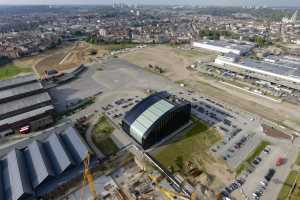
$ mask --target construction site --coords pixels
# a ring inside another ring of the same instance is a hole
[[[89,162],[87,158],[85,161],[85,165],[82,184],[77,179],[77,187],[71,187],[73,189],[65,190],[65,194],[57,199],[74,200],[98,199],[107,200],[157,200],[173,200],[177,199],[186,200],[196,200],[197,194],[190,185],[191,194],[185,192],[176,186],[171,178],[162,174],[160,169],[155,166],[148,160],[138,158],[130,152],[124,152],[126,156],[123,155],[122,159],[118,158],[109,162],[110,169],[106,166],[105,166],[89,171]],[[176,181],[181,181],[178,177]],[[123,160],[125,156],[127,159]]]

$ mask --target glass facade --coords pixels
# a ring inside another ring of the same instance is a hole
[[[191,105],[187,103],[180,105],[174,105],[170,103],[159,95],[153,95],[148,97],[135,106],[132,110],[127,113],[122,122],[123,130],[133,138],[140,144],[145,148],[148,148],[170,134],[175,131],[182,126],[189,122],[190,118],[191,109]]]

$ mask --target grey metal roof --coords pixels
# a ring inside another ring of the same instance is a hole
[[[15,149],[9,153],[6,158],[8,167],[8,171],[9,183],[11,187],[11,194],[12,194],[11,198],[12,200],[16,200],[20,199],[23,195],[29,194],[33,194],[33,192],[28,176],[26,172],[26,165],[22,154],[24,154],[19,150]]]
[[[41,93],[27,97],[20,99],[16,99],[18,100],[11,101],[1,104],[0,105],[0,120],[2,115],[12,112],[17,111],[24,108],[28,108],[33,106],[39,104],[46,102],[50,102],[51,100],[51,99],[48,93],[44,92],[45,93]]]
[[[292,62],[278,60],[277,62],[273,63],[262,61],[258,61],[249,59],[245,59],[247,60],[241,61],[241,64],[246,65],[244,66],[250,67],[255,69],[259,69],[265,71],[280,75],[284,75],[284,76],[300,78],[300,62],[298,63],[290,63]]]
[[[69,167],[74,163],[68,152],[66,151],[65,147],[64,147],[60,137],[56,136],[58,135],[54,133],[55,134],[50,135],[48,139],[46,140],[45,145],[46,148],[48,153],[49,153],[49,157],[51,160],[54,168],[57,174],[61,174],[62,173]]]
[[[30,82],[35,81],[37,80],[35,75],[34,74],[30,74],[30,75],[21,76],[10,79],[5,80],[1,80],[0,83],[0,90],[4,89],[5,88],[12,87],[16,85],[20,85],[21,84]]]
[[[248,50],[254,47],[255,45],[254,43],[248,42],[239,41],[233,40],[205,40],[200,42],[202,42],[202,43],[218,47],[228,48],[232,49],[241,50]]]
[[[43,87],[40,82],[34,82],[32,83],[26,84],[16,87],[3,90],[0,90],[0,101],[4,99],[16,96],[16,95],[25,94],[29,92],[30,92],[42,89]]]
[[[3,164],[1,163],[4,162],[0,160],[0,200],[4,200],[4,189],[3,176],[1,172],[2,172],[3,168]]]
[[[35,188],[43,182],[46,178],[50,176],[54,176],[55,174],[47,157],[43,148],[42,144],[38,141],[33,141],[24,152],[28,167],[32,185]]]
[[[20,150],[14,149],[0,159],[0,176],[4,177],[0,181],[0,200],[2,200],[1,196],[3,193],[3,200],[19,200],[30,199],[41,192],[47,191],[51,191],[51,188],[56,187],[61,183],[61,180],[67,181],[71,172],[77,174],[77,170],[79,170],[82,162],[75,163],[72,159],[73,155],[78,160],[82,160],[89,150],[85,143],[77,132],[69,124],[63,128],[48,130],[50,132],[44,134],[51,134],[47,137],[42,137],[40,141],[35,140],[29,144],[27,143],[23,146],[19,146]],[[56,179],[60,180],[56,183]]]
[[[70,127],[66,129],[62,135],[63,140],[71,154],[74,159],[77,163],[81,163],[85,158],[87,155],[89,151],[85,143],[79,136],[77,132],[74,128]]]
[[[130,133],[138,142],[142,143],[142,140],[144,135],[151,126],[164,114],[173,108],[175,106],[164,100],[162,99],[152,105],[141,114],[130,126]]]
[[[0,126],[7,124],[10,124],[23,120],[39,115],[40,115],[48,111],[54,110],[54,107],[52,105],[48,105],[50,106],[47,106],[40,108],[18,115],[8,118],[1,120],[0,121]]]

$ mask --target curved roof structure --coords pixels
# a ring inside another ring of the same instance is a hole
[[[131,125],[130,128],[130,132],[135,139],[139,142],[142,143],[142,139],[144,135],[151,126],[164,114],[173,108],[174,106],[165,100],[161,99],[147,108],[145,111],[141,113]]]
[[[149,147],[153,144],[157,142],[188,122],[190,117],[190,104],[185,102],[179,103],[174,103],[170,101],[168,97],[171,96],[166,92],[161,92],[152,95],[146,98],[141,101],[136,105],[127,113],[122,121],[122,127],[124,131],[145,148]]]

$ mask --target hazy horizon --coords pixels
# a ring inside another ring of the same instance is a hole
[[[157,5],[190,5],[211,6],[275,6],[297,7],[300,6],[300,0],[242,0],[219,0],[214,2],[210,2],[203,0],[115,0],[116,3],[124,2],[124,1],[128,4],[145,4],[152,5],[150,4]],[[4,0],[0,0],[0,5],[77,5],[91,5],[112,4],[112,0],[16,0],[12,1]]]

